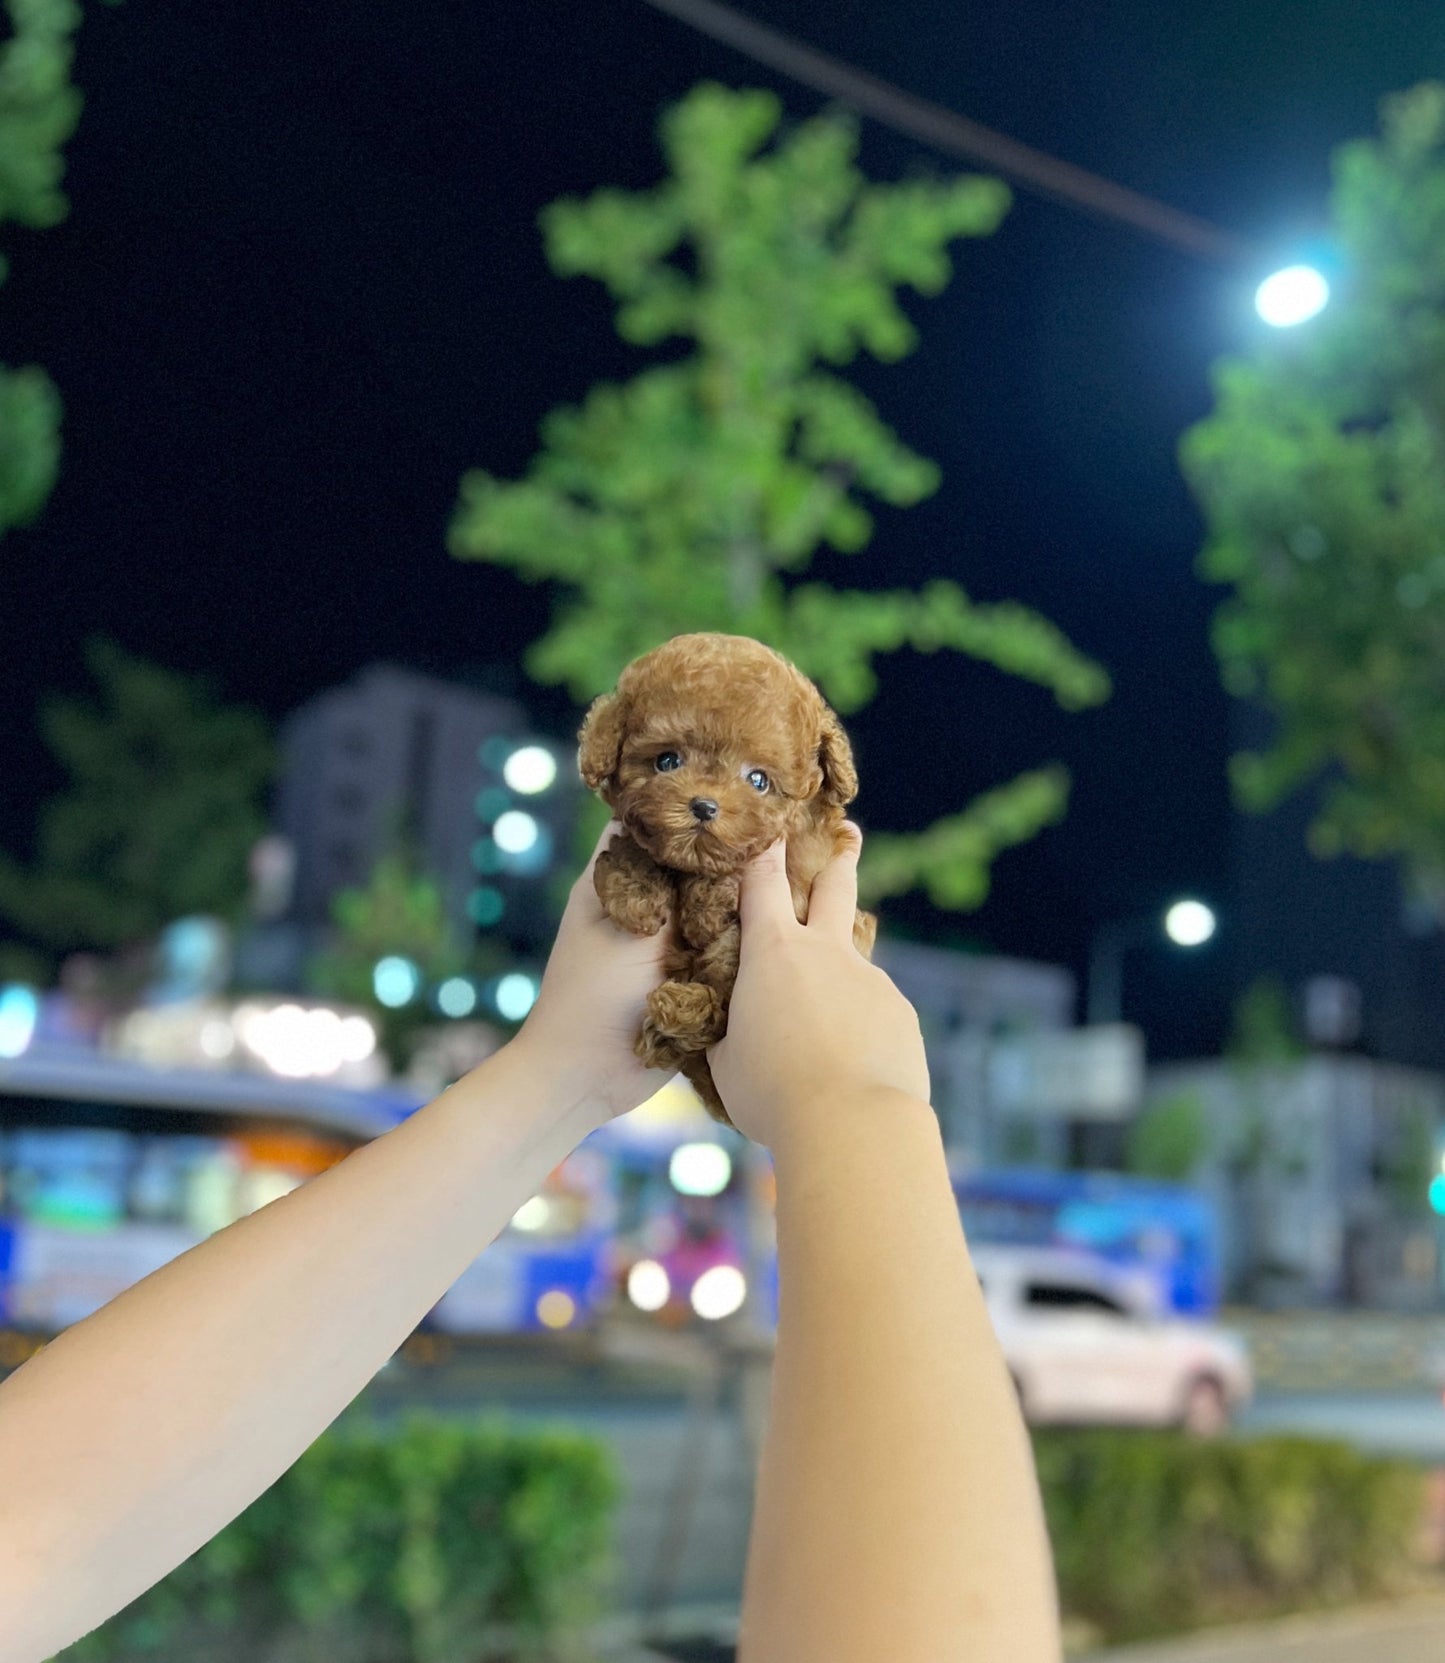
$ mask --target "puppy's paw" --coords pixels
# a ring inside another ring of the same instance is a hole
[[[680,1070],[689,1057],[696,1054],[683,1049],[671,1038],[658,1033],[648,1020],[644,1019],[641,1030],[636,1039],[633,1048],[634,1054],[646,1067],[665,1070],[674,1073]]]
[[[653,865],[651,871],[637,859],[615,845],[600,853],[594,867],[594,888],[605,910],[618,926],[634,936],[651,936],[657,934],[667,921],[672,901],[671,886],[662,870]]]
[[[690,1052],[703,1049],[717,1042],[725,1032],[726,1016],[722,1001],[715,989],[702,983],[668,980],[656,987],[648,996],[644,1028],[649,1025],[659,1035],[676,1042]]]

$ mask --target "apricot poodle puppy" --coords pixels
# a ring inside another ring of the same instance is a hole
[[[663,982],[651,993],[634,1051],[650,1067],[682,1071],[716,1119],[729,1123],[707,1063],[706,1050],[723,1036],[738,962],[740,868],[779,838],[786,838],[787,866],[797,917],[806,919],[812,880],[840,845],[846,806],[857,794],[857,778],[848,737],[814,685],[780,654],[750,638],[710,633],[678,636],[626,667],[615,691],[595,700],[580,733],[579,766],[584,782],[608,804],[623,827],[595,863],[596,892],[614,922],[635,935],[651,935],[670,925]],[[854,926],[854,943],[866,957],[872,952],[877,919],[860,910]]]

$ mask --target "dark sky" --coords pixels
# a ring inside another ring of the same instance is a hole
[[[99,630],[276,715],[378,657],[445,672],[514,660],[546,624],[547,600],[502,572],[449,559],[443,537],[463,470],[521,471],[544,411],[642,363],[615,339],[601,288],[552,277],[542,257],[536,211],[557,194],[657,178],[656,114],[702,77],[777,88],[798,117],[822,103],[632,0],[271,5],[129,0],[87,10],[75,71],[87,105],[69,154],[70,219],[58,230],[8,236],[13,272],[0,297],[0,356],[46,364],[66,399],[64,473],[40,525],[5,538],[1,844],[27,850],[37,801],[56,783],[32,722],[40,692],[84,687],[80,644]],[[988,907],[942,932],[1080,969],[1097,925],[1190,888],[1228,906],[1227,709],[1206,635],[1218,594],[1193,575],[1200,529],[1173,459],[1179,432],[1208,409],[1207,365],[1253,338],[1247,291],[1237,275],[1022,192],[995,238],[962,246],[952,288],[915,309],[923,344],[912,360],[855,376],[906,440],[942,464],[944,487],[926,507],[884,516],[864,556],[821,561],[814,572],[866,588],[952,575],[977,599],[1015,598],[1042,610],[1115,676],[1110,705],[1071,717],[1039,690],[951,658],[890,660],[879,699],[851,722],[864,777],[864,826],[914,828],[1026,768],[1057,757],[1076,775],[1068,822],[999,861]],[[1233,229],[1272,254],[1323,222],[1331,146],[1373,129],[1379,96],[1445,69],[1445,9],[1424,0],[1280,0],[1183,8],[1131,0],[1069,9],[1052,0],[982,0],[964,9],[910,0],[752,0],[753,15],[987,124]],[[1156,1056],[1210,1044],[1227,990],[1214,948],[1186,965],[1149,952],[1129,961],[1125,1014],[1146,1024]],[[867,127],[863,165],[879,178],[946,164],[911,142]],[[911,930],[941,929],[926,906],[895,909]],[[567,732],[567,703],[541,696],[538,713]]]

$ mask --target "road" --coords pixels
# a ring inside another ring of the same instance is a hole
[[[1445,1407],[1437,1394],[1421,1391],[1384,1394],[1317,1393],[1261,1396],[1239,1419],[1238,1426],[1242,1435],[1259,1435],[1277,1432],[1343,1439],[1370,1453],[1400,1456],[1445,1465]]]

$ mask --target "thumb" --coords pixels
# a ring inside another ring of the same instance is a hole
[[[786,864],[786,843],[780,839],[746,864],[742,871],[739,906],[744,934],[761,924],[780,929],[797,924]]]
[[[861,849],[861,832],[854,822],[844,821],[833,857],[813,881],[809,903],[808,924],[851,943],[858,900],[858,862]]]

